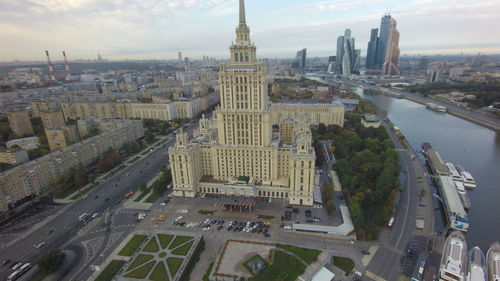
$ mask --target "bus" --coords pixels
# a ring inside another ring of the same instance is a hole
[[[12,281],[16,280],[24,274],[31,268],[31,264],[29,263],[27,263],[23,265],[17,270],[7,277],[7,281]]]

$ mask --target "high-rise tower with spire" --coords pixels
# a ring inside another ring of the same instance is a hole
[[[179,132],[176,144],[169,149],[169,157],[172,174],[174,196],[193,197],[200,193],[210,193],[217,194],[229,200],[235,197],[245,197],[238,202],[252,202],[255,197],[268,197],[281,198],[292,204],[313,206],[313,199],[315,156],[310,129],[306,124],[295,123],[292,132],[292,142],[286,143],[280,141],[280,131],[272,127],[270,104],[268,100],[268,92],[265,63],[256,59],[256,47],[250,39],[250,29],[247,25],[244,0],[239,0],[239,23],[236,29],[236,40],[230,45],[230,61],[221,65],[219,75],[221,104],[214,112],[212,121],[203,117],[200,121],[200,127],[193,139],[189,141],[186,132]],[[242,183],[241,179],[249,179]]]

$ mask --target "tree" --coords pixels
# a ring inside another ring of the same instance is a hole
[[[329,200],[326,205],[326,208],[328,215],[332,215],[336,210],[335,204],[334,204],[333,200]]]
[[[65,253],[60,250],[55,250],[57,251],[52,251],[42,256],[38,262],[38,265],[43,272],[47,274],[50,274],[55,272],[59,270],[63,262],[65,257]]]

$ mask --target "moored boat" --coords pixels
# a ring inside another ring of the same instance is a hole
[[[464,235],[462,232],[456,230],[451,232],[451,233],[446,240],[442,257],[440,266],[439,275],[439,281],[465,281],[465,271],[467,255],[467,246]]]
[[[475,246],[469,252],[468,259],[469,257],[468,264],[467,277],[467,281],[487,281],[486,268],[486,262],[485,257],[483,253],[479,247]]]
[[[465,209],[470,209],[471,205],[470,199],[468,194],[466,190],[465,191],[464,183],[460,181],[454,181],[456,188],[462,204]]]
[[[486,259],[488,275],[490,281],[500,281],[500,243],[498,242],[494,242],[488,251]]]

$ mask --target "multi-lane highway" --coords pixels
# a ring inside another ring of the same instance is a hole
[[[12,261],[35,263],[37,259],[47,252],[62,248],[91,220],[81,221],[77,218],[84,213],[92,214],[97,213],[102,214],[113,210],[120,209],[123,202],[125,193],[131,191],[137,191],[139,183],[146,183],[158,174],[162,166],[167,165],[167,158],[166,153],[168,148],[175,140],[175,136],[169,135],[165,143],[154,149],[146,156],[122,170],[117,174],[109,178],[89,193],[87,199],[81,199],[64,207],[57,215],[38,229],[33,230],[32,234],[13,243],[0,251],[0,260],[10,259]],[[0,279],[5,279],[12,271],[9,267],[0,267]],[[188,133],[192,131],[194,127],[193,123],[186,127]],[[33,245],[44,242],[43,247],[37,248]]]

